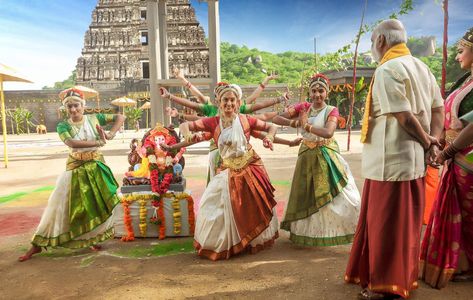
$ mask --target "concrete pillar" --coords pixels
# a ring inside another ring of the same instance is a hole
[[[162,108],[162,105],[159,105],[160,97],[159,87],[156,83],[159,77],[161,79],[161,57],[159,43],[160,40],[159,35],[160,33],[158,19],[158,0],[147,0],[147,13],[148,35],[149,64],[150,77],[149,82],[150,82],[151,122],[151,127],[154,127],[157,121],[162,122],[164,116]]]
[[[214,98],[213,91],[217,83],[221,81],[220,72],[220,36],[219,13],[219,5],[218,0],[207,0],[208,6],[208,16],[209,48],[209,73],[211,81],[210,86],[210,95],[212,99]]]
[[[158,17],[159,35],[160,59],[161,75],[158,79],[165,80],[169,79],[169,71],[168,50],[167,27],[166,17],[167,9],[166,0],[158,0]],[[159,93],[158,97],[162,114],[161,123],[166,126],[171,123],[171,118],[165,114],[165,108],[170,106],[170,101],[163,98]],[[162,86],[158,85],[157,87],[158,89]]]

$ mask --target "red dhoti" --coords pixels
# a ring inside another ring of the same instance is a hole
[[[424,177],[409,181],[377,181],[366,179],[363,191],[360,217],[345,276],[345,282],[359,284],[364,288],[368,288],[374,292],[395,294],[407,298],[411,290],[417,288],[418,267],[420,247],[420,238],[424,206],[425,192]]]

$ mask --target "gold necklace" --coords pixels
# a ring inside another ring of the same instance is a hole
[[[75,136],[79,134],[80,130],[84,123],[85,119],[84,115],[81,120],[77,122],[75,122],[70,118],[68,119],[68,123],[70,124]]]
[[[227,118],[226,117],[222,115],[221,118],[223,127],[226,128],[231,126],[233,122],[234,118],[233,117]]]
[[[316,115],[315,116],[319,114],[321,111],[327,107],[326,103],[323,107],[316,109],[312,106],[311,105],[312,114]]]

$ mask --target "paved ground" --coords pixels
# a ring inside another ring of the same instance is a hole
[[[355,299],[359,287],[344,284],[342,279],[351,246],[305,248],[292,245],[283,231],[272,249],[253,255],[242,255],[227,261],[212,262],[198,257],[188,249],[191,239],[168,239],[159,243],[154,239],[143,239],[125,244],[116,239],[105,243],[103,252],[92,253],[87,250],[79,251],[51,250],[25,263],[17,263],[15,259],[29,247],[29,240],[39,220],[57,176],[63,170],[67,151],[53,132],[47,135],[9,136],[10,165],[8,169],[0,167],[0,259],[0,299],[88,298],[93,299],[147,299],[216,298],[333,299]],[[298,149],[276,145],[274,152],[262,148],[260,141],[253,141],[256,151],[261,155],[275,187],[278,204],[278,215],[281,215],[289,193],[290,184]],[[186,156],[187,163],[185,175],[188,179],[188,187],[198,201],[204,189],[207,162],[204,145],[192,149]],[[128,132],[103,148],[106,160],[120,182],[127,165],[128,141],[137,134]],[[448,287],[440,291],[421,285],[411,299],[472,299],[473,285],[452,283]],[[342,151],[342,155],[348,160],[360,190],[362,185],[360,154],[359,133],[355,132],[352,138],[351,152]],[[154,255],[152,249],[171,244],[182,244],[182,253],[160,257]],[[346,132],[337,132],[336,136],[342,150],[346,149]],[[283,133],[281,137],[294,138],[295,133]]]

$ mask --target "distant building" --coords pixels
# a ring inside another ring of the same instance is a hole
[[[119,88],[126,84],[140,83],[148,84],[149,74],[149,62],[147,12],[146,1],[140,0],[99,0],[92,14],[92,21],[84,37],[84,44],[81,57],[78,58],[76,67],[77,79],[77,84],[85,85],[101,90],[107,90]],[[169,59],[170,68],[176,66],[183,70],[187,77],[209,77],[209,52],[205,40],[205,33],[196,18],[194,9],[191,5],[189,0],[167,0],[167,20]]]

